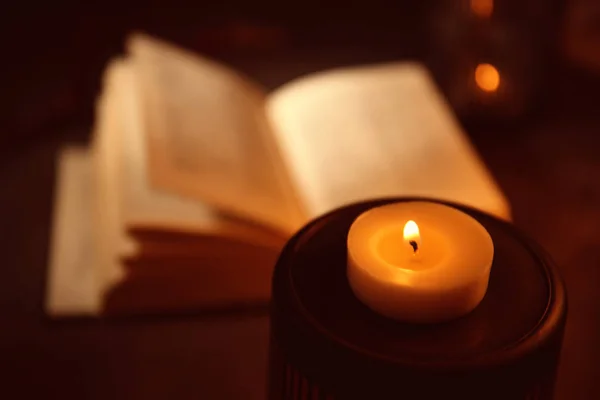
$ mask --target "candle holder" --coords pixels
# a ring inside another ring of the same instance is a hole
[[[369,201],[340,208],[309,223],[288,242],[276,264],[272,287],[270,359],[268,396],[270,400],[291,399],[429,399],[451,398],[470,399],[551,399],[567,313],[565,288],[556,268],[543,251],[510,224],[471,208],[435,201],[458,209],[473,217],[487,229],[494,243],[494,256],[487,293],[479,305],[464,317],[438,324],[409,324],[386,318],[372,311],[354,296],[347,279],[347,235],[352,222],[366,210],[389,203],[422,200],[404,198]]]

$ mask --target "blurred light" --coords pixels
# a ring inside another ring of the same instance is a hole
[[[475,72],[475,81],[478,87],[482,90],[488,92],[494,92],[498,89],[500,82],[500,75],[497,69],[491,64],[483,63],[476,66]]]
[[[488,18],[492,15],[494,6],[494,0],[470,0],[470,7],[473,13],[477,16],[483,18]]]

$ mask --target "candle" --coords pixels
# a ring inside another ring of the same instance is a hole
[[[374,311],[384,316],[409,322],[440,322],[461,316],[470,312],[480,303],[486,293],[494,250],[492,239],[484,227],[472,217],[454,208],[436,203],[414,201],[390,204],[370,209],[362,214],[353,222],[347,237],[347,276],[351,287],[357,298]]]
[[[377,200],[348,205],[313,220],[294,235],[285,246],[274,269],[270,315],[269,400],[312,397],[322,399],[430,399],[455,398],[463,400],[496,399],[548,399],[552,396],[567,314],[565,287],[557,267],[537,245],[507,222],[469,207],[454,205],[450,208],[434,200],[417,202],[413,199],[397,198]],[[493,272],[485,297],[474,311],[451,323],[423,325],[400,323],[380,317],[356,298],[353,291],[364,301],[373,300],[371,307],[377,311],[378,299],[388,306],[386,314],[412,321],[427,321],[449,318],[456,315],[430,311],[438,307],[448,313],[446,306],[453,304],[463,311],[475,305],[485,291],[492,256]],[[466,307],[447,291],[470,274],[474,279],[456,290],[464,295],[475,294]],[[483,279],[473,272],[481,266]],[[429,289],[425,284],[431,278]]]

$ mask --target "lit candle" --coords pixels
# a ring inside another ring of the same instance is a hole
[[[494,251],[492,239],[484,227],[472,217],[454,208],[435,203],[416,201],[390,204],[371,209],[360,215],[353,223],[349,231],[347,241],[347,274],[350,285],[357,298],[377,313],[392,318],[409,322],[439,322],[461,316],[473,310],[480,302],[486,293]]]

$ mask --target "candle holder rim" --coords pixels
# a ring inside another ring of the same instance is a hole
[[[359,354],[383,363],[431,371],[445,372],[471,370],[475,367],[480,368],[491,368],[516,362],[525,354],[532,352],[535,348],[543,346],[553,340],[554,328],[561,324],[561,319],[566,319],[567,303],[564,282],[554,263],[549,255],[534,241],[526,236],[521,230],[510,223],[480,210],[467,205],[441,199],[409,196],[411,197],[390,197],[364,200],[359,202],[342,206],[320,216],[306,224],[292,237],[281,253],[287,257],[302,244],[302,240],[310,230],[314,229],[333,215],[351,207],[363,207],[368,206],[375,207],[396,202],[420,201],[438,203],[473,213],[489,217],[501,223],[502,229],[508,229],[523,245],[529,253],[540,256],[549,292],[548,300],[545,308],[537,323],[517,341],[503,348],[499,348],[467,358],[453,358],[422,361],[408,358],[390,357],[361,348],[335,336],[317,320],[308,311],[293,285],[288,286],[294,298],[297,311],[302,313],[304,318],[312,322],[312,328],[317,330],[332,345],[337,346],[341,345]],[[288,269],[287,282],[293,282],[292,270]],[[277,264],[288,262],[282,258]]]

